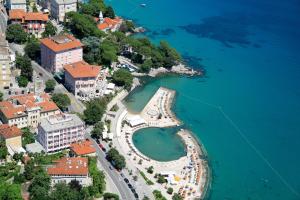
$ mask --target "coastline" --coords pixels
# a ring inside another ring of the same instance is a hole
[[[183,123],[179,121],[171,110],[176,92],[162,87],[159,89],[167,93],[165,100],[167,104],[164,111],[168,118],[159,119],[160,123],[157,123],[158,120],[149,115],[155,111],[155,105],[153,105],[152,97],[140,114],[147,124],[132,128],[123,123],[131,116],[136,116],[136,114],[131,113],[125,108],[118,120],[117,130],[116,134],[117,141],[121,150],[125,155],[126,159],[131,162],[130,164],[137,168],[141,172],[148,175],[146,168],[150,166],[155,166],[155,169],[158,169],[158,172],[162,171],[166,169],[177,172],[178,174],[183,173],[188,173],[182,171],[188,164],[192,162],[191,152],[188,148],[195,145],[197,153],[196,160],[201,161],[201,165],[200,163],[190,169],[196,169],[200,171],[205,171],[204,176],[201,176],[201,185],[195,187],[199,189],[199,195],[194,198],[204,199],[205,198],[210,187],[211,178],[209,166],[207,160],[207,154],[203,146],[193,135],[189,130],[182,130],[177,133],[178,137],[180,137],[186,148],[187,155],[176,160],[163,162],[164,161],[157,161],[149,158],[139,151],[134,145],[132,139],[133,134],[138,130],[150,127],[158,127],[162,128],[176,126],[178,126]],[[186,182],[182,180],[178,186],[174,186],[176,192],[183,190],[187,187]],[[162,185],[156,185],[156,189],[161,190],[164,196],[168,195]],[[138,164],[137,159],[143,160],[142,164]],[[153,182],[157,181],[151,177],[149,179]],[[186,177],[181,177],[186,179],[190,178],[191,174]],[[182,132],[188,137],[184,138]],[[156,104],[156,109],[160,108]],[[185,199],[195,199],[186,197]],[[189,194],[190,193],[184,193],[184,195]],[[189,183],[188,185],[194,185]],[[200,192],[201,188],[203,192]],[[159,90],[155,93],[156,95]],[[201,166],[201,168],[197,167]]]

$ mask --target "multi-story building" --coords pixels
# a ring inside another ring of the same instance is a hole
[[[1,137],[4,141],[5,139],[6,146],[8,150],[8,151],[12,156],[14,153],[18,153],[24,151],[22,147],[22,138],[21,140],[22,133],[20,129],[15,126],[10,126],[7,124],[3,124],[1,125],[0,126],[0,139]]]
[[[51,0],[51,16],[54,17],[57,21],[62,22],[64,21],[66,14],[67,13],[72,11],[76,12],[77,10],[77,0]]]
[[[26,7],[26,0],[7,0],[6,4],[9,10],[16,9],[21,9],[25,11],[26,11],[27,7],[26,9],[27,5]]]
[[[50,100],[50,96],[48,94],[44,93],[38,96],[30,92],[29,94],[10,97],[8,100],[0,102],[0,117],[3,123],[5,123],[11,126],[15,124],[18,128],[31,127],[36,128],[42,119],[50,116],[58,114],[61,112],[57,106],[54,102]]]
[[[11,82],[11,66],[12,62],[9,51],[8,44],[8,43],[3,36],[0,35],[0,88],[2,89],[9,86]]]
[[[42,119],[38,127],[38,139],[39,143],[43,146],[46,152],[55,152],[64,149],[69,148],[71,143],[80,141],[84,139],[84,134],[85,126],[83,121],[75,114],[67,114],[69,115],[62,114],[58,114],[60,115],[51,116],[45,119]]]
[[[70,35],[59,35],[61,36],[56,36],[48,38],[42,39],[41,42],[41,65],[47,70],[53,73],[59,72],[63,70],[64,65],[80,61],[82,61],[83,51],[81,42],[77,39]]]
[[[54,185],[58,183],[65,183],[67,184],[74,180],[78,181],[80,185],[84,186],[88,186],[92,184],[92,180],[90,176],[89,177],[88,164],[88,160],[89,159],[80,157],[68,158],[64,157],[59,160],[56,161],[54,166],[47,168],[47,172],[48,174],[51,178],[51,184]]]
[[[101,70],[101,66],[90,65],[84,61],[80,61],[75,63],[64,65],[65,83],[66,87],[75,95],[75,97],[81,100],[88,100],[92,98],[98,97],[103,95],[106,88],[107,83],[106,78],[106,72],[105,70]]]
[[[10,23],[14,24],[16,23],[22,25],[22,26],[26,32],[40,38],[45,29],[46,24],[48,20],[48,15],[40,12],[25,12],[24,10],[20,9],[14,9],[9,11],[9,17]]]

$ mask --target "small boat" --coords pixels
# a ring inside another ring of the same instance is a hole
[[[142,7],[146,7],[146,5],[147,4],[143,3],[139,5]]]

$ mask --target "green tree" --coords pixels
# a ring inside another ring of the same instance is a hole
[[[161,175],[158,175],[158,177],[157,182],[161,184],[165,183],[166,181],[165,177]]]
[[[32,67],[30,58],[26,55],[22,56],[18,55],[16,57],[16,67],[20,69],[21,71],[21,76],[26,78],[28,81],[32,81],[33,70]]]
[[[104,99],[94,99],[88,102],[87,101],[85,112],[84,110],[85,121],[87,124],[92,125],[96,123],[101,120],[102,117],[106,109],[106,103]]]
[[[82,39],[82,43],[84,44],[83,50],[84,52],[83,56],[85,61],[86,61],[91,64],[101,64],[100,44],[100,38],[94,36],[90,36]]]
[[[146,196],[144,196],[142,200],[150,200],[150,198]]]
[[[100,38],[105,35],[104,32],[101,31],[97,28],[95,20],[91,16],[74,12],[68,12],[66,15],[66,25],[76,37],[81,39],[85,37],[92,36],[98,37]]]
[[[112,7],[110,6],[109,5],[106,9],[105,13],[104,14],[105,17],[108,17],[114,19],[115,17],[115,13]]]
[[[51,79],[50,79],[46,81],[45,85],[46,87],[45,88],[45,92],[49,92],[47,93],[52,92],[53,92],[55,88],[56,84],[55,80]]]
[[[155,191],[154,189],[153,194],[155,198],[155,200],[167,200],[161,193],[160,191],[156,190]]]
[[[153,63],[151,59],[146,59],[148,60],[145,60],[143,64],[142,63],[140,70],[143,72],[147,72],[145,73],[149,72],[153,65]]]
[[[107,40],[104,40],[102,44],[100,46],[101,61],[103,65],[110,66],[111,64],[111,63],[117,60],[117,46],[111,42]]]
[[[3,94],[0,90],[0,102],[3,101]]]
[[[39,42],[35,40],[32,40],[28,42],[27,43],[24,49],[25,53],[30,59],[38,61],[40,60],[41,53],[40,44]]]
[[[16,153],[13,155],[13,159],[17,162],[22,160],[24,154],[22,152],[20,153]]]
[[[38,13],[38,10],[36,4],[34,3],[32,7],[32,11],[36,13],[37,11]]]
[[[5,159],[8,153],[8,152],[5,141],[2,139],[0,139],[0,159]]]
[[[115,148],[111,148],[107,153],[107,159],[113,164],[115,168],[119,170],[125,168],[126,166],[126,162],[124,156],[121,155]]]
[[[99,169],[97,167],[97,159],[95,158],[90,158],[89,156],[89,162],[88,166],[89,168],[89,172],[93,180],[93,185],[89,187],[89,191],[90,195],[94,196],[98,196],[102,194],[104,194],[103,193],[105,189],[105,176],[103,172],[104,171],[99,171]]]
[[[21,188],[19,184],[9,184],[5,182],[1,182],[0,185],[0,199],[3,200],[22,200],[21,192]]]
[[[35,166],[34,168],[34,163],[33,161],[29,161],[29,163],[28,161],[24,168],[24,176],[26,179],[27,180],[32,180],[34,176],[35,171],[34,173]]]
[[[178,193],[174,193],[173,197],[172,195],[172,200],[183,200],[183,199]]]
[[[102,138],[104,127],[104,123],[101,121],[100,121],[96,123],[91,133],[91,135],[92,137],[97,139]]]
[[[49,195],[48,195],[50,188],[50,178],[43,168],[40,168],[40,170],[36,172],[30,186],[29,186],[28,190],[30,194],[30,199],[33,200],[47,200],[49,199]]]
[[[89,15],[96,17],[98,17],[100,11],[105,12],[106,8],[105,4],[103,0],[90,0],[88,3],[80,4],[80,9],[79,9],[81,13]]]
[[[61,110],[66,110],[67,108],[71,103],[70,99],[67,94],[60,93],[56,93],[54,94],[53,94],[51,99],[52,99]]]
[[[168,194],[172,194],[173,192],[173,188],[169,187],[167,190],[167,192]]]
[[[18,86],[21,87],[27,87],[28,83],[29,82],[27,78],[23,76],[19,76],[17,79],[18,83]]]
[[[80,194],[79,191],[73,189],[68,185],[64,183],[58,183],[54,186],[54,190],[51,192],[50,197],[51,200],[80,200],[82,199]]]
[[[30,130],[30,129],[26,127],[21,129],[22,133],[22,147],[24,147],[28,144],[34,143],[35,141],[34,135]]]
[[[119,196],[117,194],[111,193],[104,193],[103,198],[105,200],[119,200]]]
[[[116,85],[120,86],[124,86],[126,88],[124,89],[130,90],[133,82],[133,77],[131,73],[127,70],[123,69],[120,69],[116,71],[113,74],[112,79],[113,77],[113,81]]]
[[[51,21],[49,21],[46,23],[45,30],[42,34],[42,36],[43,38],[56,35],[57,31],[57,28],[53,25]]]
[[[19,24],[9,24],[6,31],[6,38],[9,42],[13,42],[18,44],[22,44],[26,42],[28,36],[26,32],[24,31],[23,27]]]
[[[181,59],[180,55],[179,54],[174,48],[170,47],[168,43],[164,41],[161,41],[159,47],[159,48],[161,52],[163,56],[164,54],[164,67],[169,68],[173,67],[172,66],[177,64]]]

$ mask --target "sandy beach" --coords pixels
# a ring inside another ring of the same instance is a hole
[[[197,198],[201,199],[204,195],[208,181],[208,176],[209,172],[206,157],[199,145],[190,132],[182,129],[177,133],[185,145],[186,151],[186,155],[174,161],[164,162],[153,160],[141,153],[133,144],[132,137],[135,132],[140,129],[150,127],[164,127],[179,126],[181,123],[172,112],[171,108],[175,95],[175,91],[160,87],[144,108],[138,115],[131,113],[124,109],[117,122],[116,138],[119,144],[120,151],[123,152],[129,164],[132,165],[145,175],[153,184],[148,186],[153,190],[160,190],[165,197],[171,200],[171,195],[167,193],[167,188],[171,187],[175,192],[180,194],[183,198],[188,200]],[[162,174],[168,182],[161,184],[157,183],[157,178],[155,178],[155,174]],[[149,167],[153,167],[153,173],[148,173],[147,170]]]

